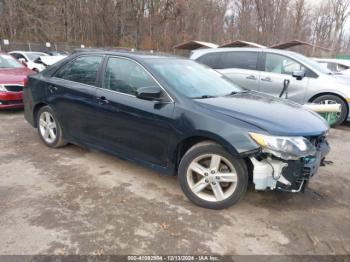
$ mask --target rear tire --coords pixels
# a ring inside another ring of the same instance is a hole
[[[322,95],[312,100],[313,103],[322,104],[336,103],[341,105],[341,111],[339,115],[339,117],[336,123],[331,126],[334,127],[341,125],[346,119],[347,119],[349,110],[348,109],[346,104],[343,99],[335,95]]]
[[[48,147],[57,148],[61,147],[66,145],[68,143],[63,139],[63,135],[61,126],[54,112],[51,107],[47,106],[43,106],[45,107],[40,108],[36,118],[38,132],[41,139]]]
[[[202,207],[212,209],[223,209],[231,206],[238,202],[244,195],[247,189],[248,181],[248,172],[244,161],[233,156],[218,144],[210,141],[205,141],[195,145],[187,151],[180,161],[178,172],[178,178],[182,189],[187,198],[195,204]]]

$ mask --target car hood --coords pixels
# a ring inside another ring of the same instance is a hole
[[[34,72],[26,67],[22,67],[24,68],[0,68],[0,84],[24,83],[23,82],[24,78],[29,75],[34,73]]]
[[[197,104],[215,112],[220,113],[250,124],[264,130],[272,135],[289,136],[314,136],[319,135],[327,131],[329,127],[327,123],[318,115],[315,113],[305,109],[300,105],[290,101],[276,98],[256,92],[244,92],[229,96],[204,99],[197,99],[195,100]]]

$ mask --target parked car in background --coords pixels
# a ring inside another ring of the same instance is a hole
[[[11,108],[19,108],[23,107],[23,101],[22,97],[23,87],[26,81],[28,75],[35,73],[23,65],[11,56],[4,53],[0,53],[0,109]]]
[[[68,52],[62,52],[54,51],[50,51],[45,53],[49,54],[47,55],[54,56],[67,56],[68,54]]]
[[[196,204],[207,208],[220,209],[233,205],[245,194],[250,176],[257,190],[272,190],[276,189],[292,192],[299,192],[305,188],[309,180],[317,171],[329,150],[326,139],[328,124],[318,115],[291,101],[276,98],[252,91],[245,91],[214,70],[188,59],[171,57],[122,52],[86,50],[75,54],[42,72],[29,78],[28,85],[24,88],[25,106],[25,117],[30,124],[38,129],[38,133],[43,142],[50,147],[60,147],[68,142],[104,151],[144,165],[169,175],[178,175],[180,184],[186,196]]]
[[[314,60],[326,68],[330,70],[335,73],[348,74],[350,75],[349,71],[350,67],[350,60],[340,59],[334,59],[318,58],[314,58]]]
[[[30,69],[37,72],[40,72],[46,68],[43,64],[37,61],[40,57],[46,56],[50,56],[48,54],[41,52],[20,51],[19,51],[13,51],[9,52],[9,54],[16,58],[19,61],[24,64]]]
[[[341,71],[341,75],[342,74],[345,76],[349,76],[350,78],[350,69],[348,69]]]
[[[275,96],[279,96],[283,87],[283,83],[286,78],[290,81],[290,85],[288,89],[288,98],[303,105],[309,102],[325,104],[332,103],[337,103],[341,105],[341,111],[338,115],[338,120],[335,125],[339,125],[348,119],[350,120],[349,110],[350,98],[350,80],[334,75],[331,71],[312,60],[300,54],[294,52],[282,50],[263,48],[217,48],[213,49],[199,49],[192,52],[190,58],[206,65],[220,72],[239,85],[245,88],[262,92]],[[293,78],[293,74],[297,76]]]
[[[45,67],[45,68],[52,65],[57,62],[67,57],[67,55],[58,55],[54,56],[43,56],[39,57],[36,61],[38,63],[42,63]]]

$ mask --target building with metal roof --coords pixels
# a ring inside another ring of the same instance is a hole
[[[262,45],[252,42],[250,42],[242,40],[237,40],[233,41],[230,41],[232,42],[225,43],[219,46],[220,47],[247,47],[262,48],[266,48],[266,46]]]
[[[176,45],[172,48],[176,49],[189,50],[194,50],[200,48],[217,48],[218,46],[219,45],[209,42],[199,41],[195,40],[191,40],[191,41],[184,42]]]

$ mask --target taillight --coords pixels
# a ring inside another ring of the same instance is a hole
[[[28,76],[26,76],[23,81],[23,84],[24,88],[27,87],[28,80]]]

